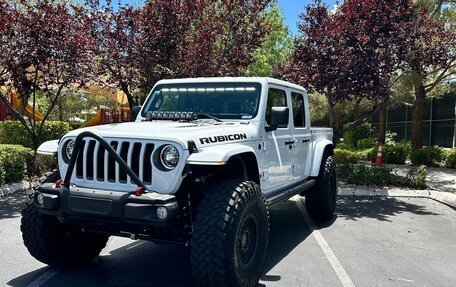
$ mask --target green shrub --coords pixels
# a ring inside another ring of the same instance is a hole
[[[350,150],[342,149],[335,149],[334,152],[334,156],[336,160],[337,163],[340,164],[357,163],[361,158],[361,157],[358,152]]]
[[[337,176],[339,179],[346,180],[352,171],[353,169],[354,164],[348,163],[350,164],[341,164],[337,163]]]
[[[382,159],[383,163],[392,164],[404,164],[408,157],[409,156],[411,147],[408,143],[403,142],[401,143],[391,144],[387,144],[382,147]],[[367,156],[369,161],[375,162],[377,154],[378,148],[376,147],[369,151]]]
[[[11,183],[20,181],[24,179],[26,175],[27,171],[27,167],[33,160],[33,152],[31,149],[25,148],[19,145],[0,145],[0,169],[3,169],[3,183]]]
[[[445,166],[449,168],[456,168],[456,148],[453,148],[449,150],[446,157]]]
[[[371,125],[368,123],[364,123],[359,126],[349,131],[345,132],[343,137],[345,145],[346,144],[355,147],[357,147],[358,143],[358,141],[362,139],[366,139],[370,138],[371,132]]]
[[[337,148],[340,149],[353,149],[353,147],[343,142],[341,142],[337,144]]]
[[[368,139],[362,139],[358,140],[357,147],[359,149],[364,149],[373,148],[377,146],[377,142],[376,140],[371,138],[366,138]]]
[[[406,143],[397,143],[395,144],[388,144],[383,147],[383,153],[382,151],[383,160],[385,163],[392,164],[404,164],[408,157],[411,149],[410,145]]]
[[[340,178],[346,180],[346,182],[350,184],[363,185],[373,185],[377,186],[392,185],[396,183],[396,177],[391,173],[392,169],[387,167],[379,166],[375,166],[359,164],[346,164],[338,167],[338,174]]]
[[[427,187],[426,183],[426,179],[427,173],[426,166],[422,165],[421,166],[412,168],[409,170],[405,176],[398,176],[397,179],[397,183],[398,185],[412,188],[417,189],[424,189]]]
[[[427,187],[426,183],[426,179],[427,173],[426,166],[422,165],[416,170],[412,169],[409,173],[411,174],[413,187],[417,188],[418,189],[424,189]]]
[[[32,140],[25,127],[18,121],[6,121],[0,123],[0,144],[15,144],[25,146],[23,147],[33,148]],[[51,140],[58,139],[65,134],[70,131],[70,126],[67,122],[51,121],[46,121],[46,122],[43,128],[41,137],[39,140],[39,144],[46,141]]]
[[[435,146],[432,146],[428,147],[424,147],[417,150],[411,153],[410,157],[413,165],[437,166],[440,163],[444,160],[444,154],[443,149]]]

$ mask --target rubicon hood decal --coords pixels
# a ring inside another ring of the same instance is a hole
[[[247,135],[244,133],[242,134],[236,134],[224,135],[208,137],[199,138],[200,143],[203,144],[215,143],[220,142],[233,141],[238,140],[247,139]]]

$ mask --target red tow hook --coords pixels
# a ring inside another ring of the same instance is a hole
[[[141,196],[143,194],[144,188],[142,187],[137,187],[134,193],[135,193],[135,196]]]
[[[57,180],[55,184],[55,188],[60,188],[63,181],[64,180],[60,179],[58,180]]]

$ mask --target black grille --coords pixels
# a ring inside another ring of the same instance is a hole
[[[128,184],[132,181],[125,171],[120,169],[118,164],[109,155],[101,145],[96,140],[84,139],[81,144],[81,149],[82,153],[78,156],[75,170],[77,178],[89,181],[110,182],[115,183]],[[146,185],[152,184],[152,168],[151,157],[154,150],[154,144],[131,141],[122,141],[108,140],[108,142],[133,171]]]

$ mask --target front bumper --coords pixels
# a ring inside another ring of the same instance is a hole
[[[82,230],[86,230],[114,235],[128,236],[133,238],[154,239],[160,239],[167,240],[171,237],[169,229],[174,229],[179,207],[175,195],[166,195],[150,192],[137,196],[131,193],[75,187],[67,188],[63,186],[58,188],[52,183],[45,183],[40,186],[35,194],[35,203],[42,213],[56,216],[62,223],[67,224]],[[161,208],[161,217],[157,213],[157,208]],[[166,217],[163,216],[163,208],[166,208]]]

